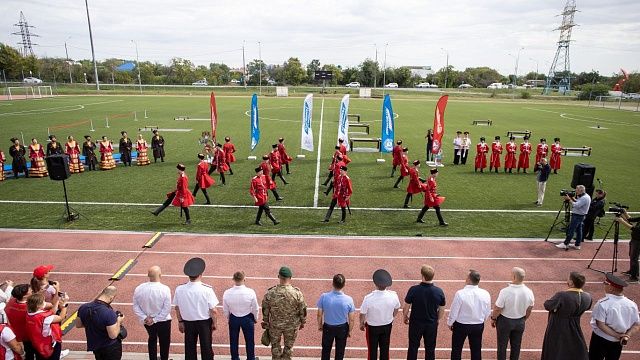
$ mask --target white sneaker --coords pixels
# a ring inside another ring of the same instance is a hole
[[[568,246],[576,250],[580,250],[581,248],[581,246],[577,246],[573,244],[572,244]]]
[[[554,245],[558,248],[562,249],[566,249],[568,248],[567,245],[563,244],[565,243],[560,243],[556,245]]]
[[[67,356],[69,355],[70,351],[69,349],[64,349],[66,350],[62,350],[60,355],[60,359],[62,359]]]

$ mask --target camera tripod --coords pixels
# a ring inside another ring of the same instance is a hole
[[[597,256],[608,236],[612,228],[614,229],[613,240],[613,250],[611,271],[609,272],[613,273],[617,272],[618,254],[619,230],[619,222],[616,220],[619,215],[616,215],[616,219],[614,219],[609,227],[596,251],[587,267],[587,268],[598,272],[605,273],[609,273],[606,271],[590,268]]]
[[[548,241],[549,237],[550,237],[551,233],[556,226],[562,224],[566,228],[568,225],[570,221],[570,208],[569,201],[565,199],[557,214],[551,227],[550,228],[548,233],[544,241]],[[560,215],[564,210],[564,217],[560,220],[559,221]]]

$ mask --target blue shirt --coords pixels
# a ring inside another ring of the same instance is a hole
[[[576,214],[577,215],[586,215],[588,212],[590,206],[591,200],[590,196],[586,193],[584,193],[581,197],[577,198],[575,202],[573,204],[573,208],[572,213]]]
[[[84,327],[87,341],[87,351],[93,351],[102,349],[110,346],[119,341],[118,339],[111,339],[108,334],[106,327],[113,325],[117,322],[117,315],[111,306],[101,301],[97,300],[92,302],[81,305],[78,311],[78,316],[81,320]]]
[[[322,294],[317,302],[318,309],[324,311],[324,323],[331,326],[347,324],[349,314],[355,311],[355,306],[352,298],[341,291],[333,290]]]
[[[411,305],[410,320],[410,324],[424,324],[426,325],[438,323],[438,308],[446,305],[445,296],[442,289],[436,286],[432,283],[421,282],[419,285],[415,285],[410,288],[405,298],[405,302]]]

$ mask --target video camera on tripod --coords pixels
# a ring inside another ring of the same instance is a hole
[[[564,196],[575,197],[576,195],[576,191],[574,190],[573,190],[564,189],[560,190],[560,196]]]
[[[613,213],[616,217],[620,217],[628,208],[629,210],[629,206],[616,202],[611,202],[609,203],[615,205],[610,207],[609,206],[608,212],[609,212]]]
[[[619,222],[615,219],[614,219],[605,234],[601,243],[598,247],[593,257],[587,267],[588,268],[599,272],[606,273],[606,271],[592,269],[591,266],[593,263],[603,245],[612,229],[612,227],[614,231],[613,236],[613,249],[612,264],[611,273],[617,272],[618,249],[619,235]],[[608,212],[613,213],[617,219],[625,213],[629,206],[622,204],[618,202],[608,202],[614,206],[609,207]]]

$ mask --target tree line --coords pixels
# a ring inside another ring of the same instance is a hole
[[[313,76],[316,70],[333,71],[333,79],[326,85],[339,86],[355,81],[366,87],[380,87],[393,81],[401,87],[413,87],[420,82],[428,82],[442,88],[446,87],[456,87],[463,83],[483,89],[493,82],[514,83],[514,74],[504,75],[489,67],[474,67],[458,70],[452,65],[439,69],[432,74],[423,77],[413,74],[410,68],[405,66],[382,68],[379,63],[371,59],[366,59],[357,66],[347,67],[334,64],[321,64],[320,60],[315,59],[305,65],[295,56],[280,64],[266,64],[258,58],[247,63],[246,81],[249,86],[273,84],[293,86],[304,85],[318,85]],[[33,76],[49,83],[95,83],[92,61],[87,59],[72,61],[62,58],[39,58],[35,56],[22,56],[18,50],[0,42],[0,70],[3,81],[22,81],[24,77]],[[146,61],[139,62],[140,77],[143,84],[158,85],[188,85],[198,80],[206,79],[209,85],[225,85],[244,82],[242,70],[232,69],[223,63],[211,63],[207,66],[194,64],[190,60],[174,56],[168,64]],[[605,95],[621,77],[617,73],[606,77],[595,71],[570,74],[573,89],[578,90],[585,86],[599,95]],[[138,71],[119,71],[115,68],[130,60],[111,58],[97,62],[98,76],[101,83],[137,84]],[[640,92],[640,73],[633,73],[623,86],[623,92]],[[545,80],[546,75],[534,72],[517,76],[516,83],[521,86],[528,80]]]

